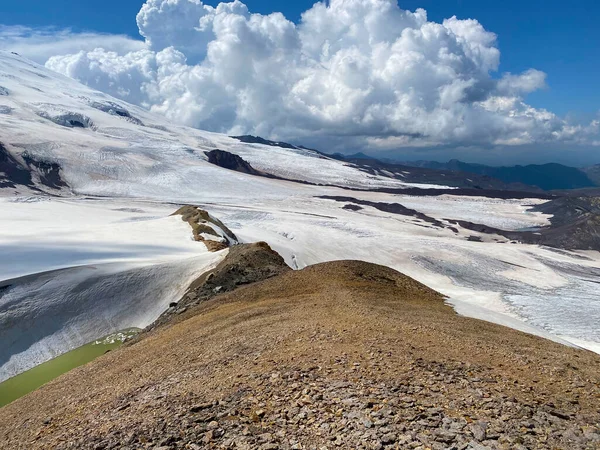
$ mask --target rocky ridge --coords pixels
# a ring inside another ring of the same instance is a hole
[[[183,221],[188,223],[192,229],[194,239],[205,244],[209,251],[216,252],[228,248],[229,246],[237,243],[237,238],[234,233],[229,230],[220,220],[210,215],[207,211],[195,206],[188,205],[180,208],[171,215],[181,215]]]
[[[380,449],[597,449],[600,445],[600,383],[599,356],[488,323],[457,316],[438,293],[388,268],[355,261],[340,261],[287,272],[273,278],[241,287],[201,303],[181,318],[133,343],[69,373],[33,393],[0,410],[0,448],[111,449],[324,449],[347,448]]]

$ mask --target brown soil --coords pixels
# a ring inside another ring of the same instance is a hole
[[[171,215],[181,215],[183,220],[191,226],[195,240],[204,243],[210,252],[216,252],[228,248],[231,242],[237,242],[236,236],[219,220],[213,217],[206,211],[195,206],[185,205]],[[211,235],[216,237],[220,237],[219,233],[210,225],[212,224],[220,228],[225,234],[223,241],[210,240],[203,237],[202,233]]]
[[[200,304],[191,318],[159,329],[133,345],[117,350],[52,382],[37,391],[0,410],[0,448],[50,448],[193,449],[213,448],[278,449],[368,448],[463,449],[559,449],[600,448],[600,393],[599,356],[492,324],[455,315],[439,294],[391,269],[360,262],[341,261],[313,266],[243,287]]]

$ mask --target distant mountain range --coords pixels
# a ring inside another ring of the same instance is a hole
[[[497,167],[468,163],[454,159],[444,163],[425,161],[407,162],[403,164],[417,167],[441,170],[450,170],[456,172],[464,172],[493,177],[507,183],[521,183],[538,187],[544,190],[579,189],[599,186],[584,170],[555,163],[551,163],[539,165],[521,165]],[[600,183],[600,168],[596,169],[596,178]]]
[[[329,155],[334,158],[354,163],[366,164],[371,166],[375,165],[381,168],[385,166],[394,167],[408,167],[455,173],[465,175],[469,174],[487,178],[488,183],[491,179],[504,183],[512,188],[528,186],[546,191],[580,189],[600,187],[600,164],[582,169],[555,163],[507,166],[497,167],[480,164],[468,163],[455,159],[445,162],[429,161],[425,160],[396,162],[388,159],[378,159],[364,153],[360,152],[350,155],[344,155],[337,153]]]
[[[301,150],[310,150],[324,156],[357,165],[363,170],[373,174],[387,176],[413,183],[430,183],[462,188],[492,189],[522,191],[553,191],[596,188],[600,186],[600,164],[582,169],[555,163],[507,166],[498,167],[465,162],[455,159],[445,162],[421,160],[417,161],[396,161],[385,158],[379,159],[362,152],[346,155],[339,153],[329,154],[283,142],[272,141],[256,136],[247,135],[234,137],[242,142],[259,144]]]
[[[587,175],[587,176],[596,186],[600,186],[600,164],[598,164],[593,166],[587,167],[581,170]]]

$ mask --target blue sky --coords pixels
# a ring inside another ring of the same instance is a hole
[[[502,55],[500,71],[518,73],[531,67],[547,73],[548,88],[530,95],[527,100],[532,106],[549,109],[562,116],[570,114],[581,120],[589,120],[597,115],[600,105],[600,2],[593,0],[576,0],[569,2],[554,0],[505,0],[501,1],[473,0],[400,0],[399,4],[404,9],[412,10],[421,7],[427,10],[429,19],[437,22],[454,15],[460,18],[475,18],[488,30],[498,34],[498,45]],[[54,26],[61,28],[70,27],[77,31],[86,30],[129,35],[133,37],[139,37],[135,16],[144,2],[139,0],[104,0],[100,3],[78,2],[70,0],[23,0],[4,5],[0,20],[3,25]],[[275,0],[244,0],[252,12],[266,13],[279,11],[294,21],[299,21],[301,13],[313,5],[314,0],[279,1]],[[209,0],[203,3],[214,5],[219,2]]]

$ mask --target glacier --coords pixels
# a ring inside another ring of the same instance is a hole
[[[486,235],[461,228],[439,227],[417,218],[380,211],[369,206],[353,211],[320,196],[348,196],[376,202],[399,203],[447,224],[447,219],[467,220],[509,230],[528,229],[548,225],[549,216],[531,210],[545,201],[536,198],[506,200],[450,195],[427,197],[380,192],[375,189],[429,188],[438,186],[409,184],[381,174],[376,176],[312,150],[245,143],[231,137],[176,125],[158,115],[98,92],[12,53],[0,52],[0,142],[17,162],[37,161],[31,185],[0,188],[0,381],[97,338],[125,328],[146,326],[183,294],[190,281],[215,266],[228,252],[209,253],[203,244],[193,240],[190,226],[171,214],[182,204],[198,205],[225,223],[243,242],[266,241],[295,269],[330,260],[359,259],[392,267],[443,293],[459,313],[498,323],[568,344],[600,352],[600,303],[596,297],[600,265],[600,253],[593,251],[564,251],[512,242],[500,236]],[[224,169],[209,163],[205,152],[216,149],[239,155],[257,169],[281,178],[265,178]],[[49,163],[59,167],[64,186],[51,186],[43,181]]]

